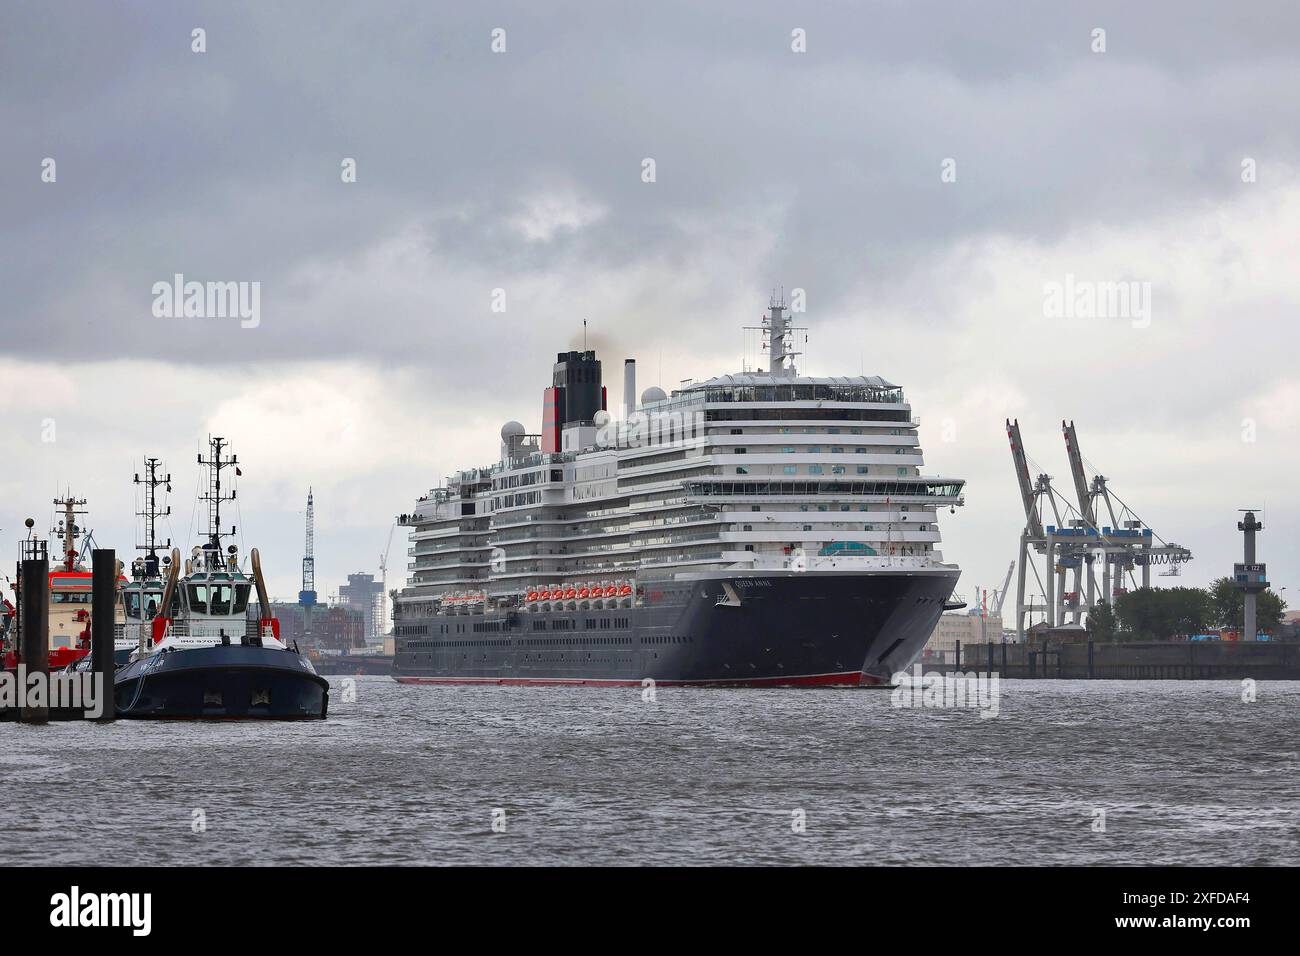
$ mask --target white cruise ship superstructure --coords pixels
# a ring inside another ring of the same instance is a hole
[[[502,427],[499,462],[454,474],[400,519],[410,528],[410,580],[396,601],[394,676],[400,681],[599,684],[864,685],[883,683],[918,656],[960,574],[941,559],[938,515],[962,503],[962,480],[925,474],[916,420],[901,387],[875,376],[811,377],[798,375],[789,346],[791,332],[783,303],[773,302],[763,324],[770,341],[770,370],[720,376],[666,393],[652,386],[635,406],[635,364],[626,361],[622,414],[609,414],[599,361],[593,351],[560,353],[544,395],[541,431],[531,434],[516,421]]]

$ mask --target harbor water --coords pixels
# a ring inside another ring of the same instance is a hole
[[[73,865],[646,864],[1300,864],[1300,682],[1260,682],[1250,703],[1233,681],[1003,681],[996,717],[969,710],[894,708],[889,691],[661,689],[647,702],[641,689],[399,685],[385,677],[335,678],[327,721],[296,723],[130,722],[0,726],[0,863]]]

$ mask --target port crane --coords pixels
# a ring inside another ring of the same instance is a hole
[[[304,622],[303,634],[305,641],[310,641],[311,634],[312,611],[317,602],[317,595],[314,586],[314,503],[312,490],[310,486],[307,498],[305,525],[305,550],[302,565],[302,588],[299,593],[299,605],[303,608]]]
[[[1048,552],[1048,542],[1045,521],[1048,508],[1055,523],[1052,527],[1060,525],[1060,503],[1051,483],[1051,476],[1040,470],[1036,477],[1032,478],[1018,420],[1007,419],[1006,428],[1019,491],[1026,518],[1025,526],[1020,536],[1018,552],[1017,597],[1015,626],[1018,641],[1022,643],[1025,639],[1027,617],[1037,612],[1047,616],[1049,602],[1047,585],[1039,575],[1037,566],[1029,560],[1029,550],[1032,546],[1040,555]],[[1026,595],[1027,577],[1031,572],[1034,576],[1041,602]]]
[[[381,574],[381,597],[379,619],[378,636],[382,638],[387,632],[387,614],[389,598],[386,587],[386,574],[393,536],[398,522],[394,522],[390,527],[390,531],[384,553],[380,556],[379,567]]]
[[[1011,575],[1015,569],[1016,564],[1013,560],[1009,566],[1001,588],[990,591],[986,589],[977,589],[977,594],[979,598],[979,611],[981,635],[981,640],[987,640],[986,631],[986,623],[988,618],[995,617],[1000,621],[1002,608],[1008,588]],[[990,604],[990,594],[993,596]]]
[[[1097,517],[1103,506],[1110,525],[1102,524],[1100,536],[1119,540],[1119,546],[1107,545],[1086,554],[1087,610],[1094,605],[1093,559],[1101,561],[1103,585],[1100,599],[1112,602],[1119,591],[1111,588],[1112,576],[1122,582],[1126,574],[1132,584],[1136,568],[1140,569],[1141,588],[1150,588],[1152,565],[1168,565],[1170,569],[1161,576],[1177,576],[1181,565],[1192,559],[1192,552],[1173,542],[1167,542],[1157,534],[1113,491],[1104,475],[1096,474],[1088,481],[1074,423],[1062,421],[1062,428],[1084,527],[1097,531]],[[1079,620],[1080,612],[1075,611],[1075,622]]]
[[[1001,590],[994,591],[994,598],[995,602],[992,613],[1000,618],[1007,591],[1009,586],[1011,576],[1016,567],[1016,561],[1010,562]]]
[[[1096,474],[1089,481],[1073,421],[1061,421],[1077,506],[1058,495],[1051,485],[1051,476],[1042,473],[1032,482],[1018,421],[1006,420],[1007,432],[1026,520],[1020,541],[1016,618],[1017,640],[1025,640],[1026,617],[1040,610],[1049,628],[1065,623],[1067,616],[1077,625],[1099,599],[1111,603],[1124,592],[1125,574],[1131,584],[1140,568],[1142,588],[1150,588],[1150,567],[1167,563],[1174,571],[1192,557],[1190,550],[1160,537],[1112,490],[1105,475]],[[1027,578],[1032,571],[1042,597],[1041,603],[1026,594]],[[1029,547],[1046,558],[1042,577],[1029,559]],[[1101,564],[1102,582],[1100,598],[1096,592],[1095,564]],[[1073,574],[1074,590],[1066,590],[1067,574]],[[1053,524],[1045,523],[1049,506]],[[1103,513],[1109,523],[1099,524]]]

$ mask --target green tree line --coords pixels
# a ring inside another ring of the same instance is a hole
[[[1105,602],[1098,603],[1088,615],[1086,626],[1091,638],[1100,641],[1150,641],[1195,634],[1218,628],[1241,631],[1244,623],[1244,594],[1235,587],[1231,578],[1218,578],[1206,589],[1182,587],[1162,589],[1141,589],[1121,595],[1113,608]],[[1286,603],[1274,592],[1267,590],[1257,595],[1257,631],[1264,633],[1274,632],[1281,622]]]

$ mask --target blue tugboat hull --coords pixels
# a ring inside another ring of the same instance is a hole
[[[114,690],[118,717],[153,719],[249,719],[288,720],[325,719],[328,707],[328,681],[316,674],[304,657],[289,650],[241,645],[220,645],[208,647],[161,652],[130,663],[116,671]]]

